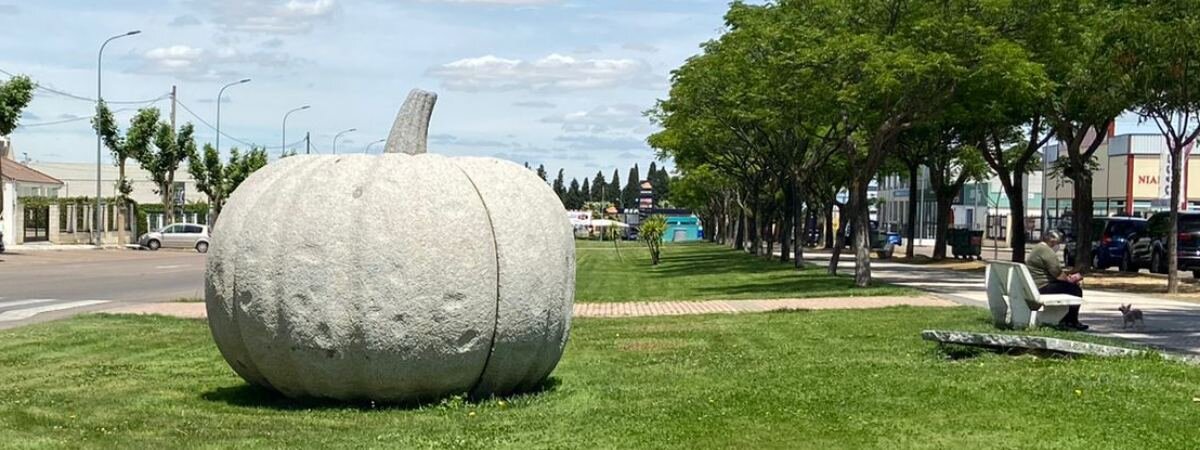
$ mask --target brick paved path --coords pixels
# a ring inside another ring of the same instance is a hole
[[[583,303],[574,305],[574,317],[617,317],[666,316],[723,313],[727,314],[761,312],[777,310],[858,309],[881,308],[895,306],[946,307],[959,306],[953,302],[933,297],[840,297],[834,298],[756,300],[722,300],[700,301],[599,303]],[[205,303],[183,303],[175,302],[132,305],[106,311],[112,313],[137,314],[155,314],[187,318],[205,318]]]

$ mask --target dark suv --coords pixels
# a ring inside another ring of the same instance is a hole
[[[1159,212],[1150,217],[1146,231],[1136,234],[1131,245],[1131,258],[1134,265],[1140,268],[1149,268],[1152,273],[1166,273],[1168,264],[1166,255],[1167,239],[1169,232],[1169,212]],[[1178,227],[1178,269],[1183,270],[1191,270],[1196,277],[1200,279],[1200,212],[1180,212]]]
[[[1101,270],[1117,265],[1122,271],[1137,271],[1136,267],[1128,257],[1131,242],[1134,237],[1145,232],[1148,222],[1144,219],[1128,217],[1105,217],[1092,220],[1092,233],[1093,237],[1092,248],[1092,267]],[[1067,265],[1074,265],[1077,244],[1073,236],[1068,236],[1064,247],[1064,260]]]

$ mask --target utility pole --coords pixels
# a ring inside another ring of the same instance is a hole
[[[176,131],[176,114],[177,92],[177,87],[173,84],[170,95],[171,102],[170,121],[172,131]]]

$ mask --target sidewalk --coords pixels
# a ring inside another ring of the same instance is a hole
[[[731,314],[789,310],[854,309],[871,309],[898,306],[937,307],[950,307],[959,306],[954,302],[929,296],[919,297],[854,297],[754,300],[729,300],[661,302],[581,303],[574,304],[573,317],[605,318],[620,317],[665,316],[701,314]],[[157,314],[184,318],[201,319],[206,317],[205,303],[201,302],[174,302],[131,305],[105,311],[107,313],[130,314]]]
[[[1121,338],[1134,342],[1200,357],[1200,304],[1171,300],[1148,295],[1090,289],[1084,282],[1085,302],[1081,310],[1081,320],[1091,326],[1090,334]],[[987,308],[984,274],[943,269],[931,266],[872,260],[871,266],[873,278],[880,281],[919,289],[955,303]],[[1131,304],[1145,313],[1145,326],[1141,329],[1122,329],[1122,318],[1117,308],[1122,304]],[[810,262],[820,265],[827,265],[830,254],[823,252],[808,252],[805,256]],[[853,256],[844,254],[839,263],[839,270],[851,275],[854,267]]]

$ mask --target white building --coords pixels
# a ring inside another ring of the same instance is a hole
[[[33,217],[27,218],[23,209],[18,209],[19,197],[57,197],[63,185],[61,181],[15,161],[10,142],[7,138],[0,137],[0,187],[3,191],[3,207],[0,211],[0,231],[3,235],[3,241],[7,247],[26,240],[35,241],[49,239],[49,219],[39,212]]]
[[[920,245],[932,245],[936,223],[936,199],[931,188],[928,169],[922,165],[918,172],[918,187],[916,192],[909,192],[909,183],[906,177],[891,175],[881,177],[878,206],[879,212],[877,220],[884,225],[901,232],[906,232],[908,208],[910,202],[917,202],[917,237]],[[998,178],[993,174],[984,182],[967,182],[951,204],[952,214],[950,226],[956,228],[985,229],[987,237],[1006,240],[1010,239],[1007,232],[1011,227],[1009,201]],[[1033,233],[1032,238],[1036,238],[1040,222],[1043,190],[1042,171],[1036,171],[1023,177],[1024,191],[1026,195],[1025,208],[1027,233]]]
[[[28,166],[62,181],[64,185],[59,193],[59,197],[96,197],[96,165],[93,161],[88,163],[70,162],[47,162],[31,161]],[[156,192],[157,186],[152,180],[150,173],[142,169],[136,161],[128,161],[126,165],[126,176],[130,181],[133,190],[129,198],[140,204],[162,204],[161,196]],[[188,168],[185,162],[175,173],[175,192],[183,192],[183,203],[206,202],[204,194],[196,190],[196,184],[188,172]],[[118,168],[111,164],[106,163],[101,165],[102,197],[114,197],[118,195],[116,182],[119,172]]]

